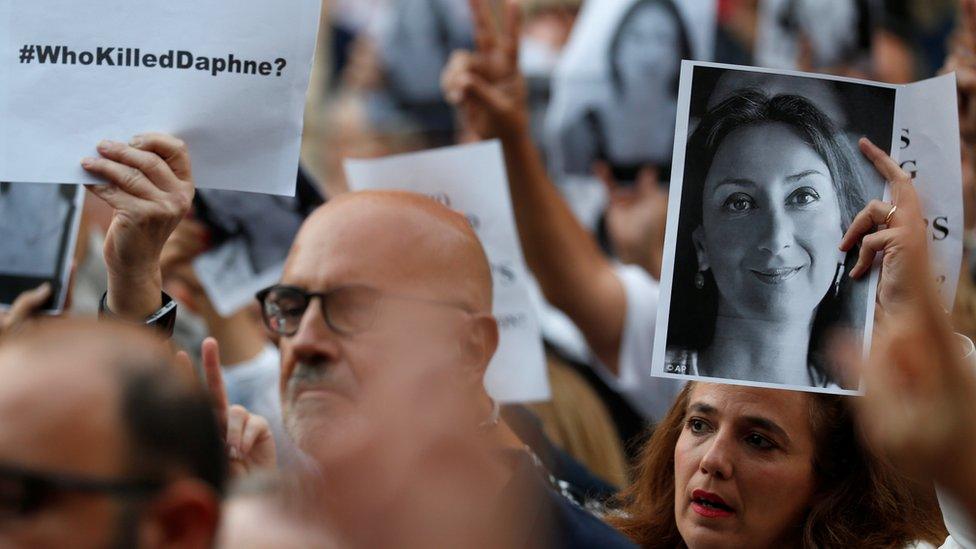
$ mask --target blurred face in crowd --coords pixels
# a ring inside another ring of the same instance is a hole
[[[675,73],[680,55],[675,55],[679,36],[674,27],[673,18],[669,11],[661,3],[643,1],[621,24],[612,61],[623,78],[624,92],[630,94],[648,93],[646,87],[664,82],[664,86],[672,86]]]
[[[158,341],[136,329],[119,330],[101,325],[80,323],[45,327],[0,343],[0,461],[0,547],[60,548],[67,547],[207,547],[212,540],[214,523],[206,524],[208,511],[214,519],[217,499],[210,491],[198,498],[157,479],[138,478],[133,471],[133,451],[120,410],[124,407],[117,365],[126,356],[168,356],[168,352]],[[183,505],[192,498],[196,503]]]
[[[719,147],[705,182],[703,198],[703,226],[695,231],[694,238],[701,268],[713,272],[720,294],[719,315],[768,320],[801,319],[812,314],[831,286],[842,257],[837,247],[843,235],[839,201],[828,166],[817,152],[803,141],[791,127],[782,123],[766,123],[747,126],[730,133]]]
[[[476,237],[461,216],[425,198],[404,193],[356,193],[332,201],[310,217],[295,241],[281,283],[328,296],[324,314],[321,297],[313,299],[301,317],[294,335],[281,338],[283,409],[287,431],[303,450],[336,447],[339,440],[364,428],[363,402],[369,391],[391,376],[409,376],[429,367],[456,374],[459,390],[483,394],[482,376],[497,343],[497,329],[491,314],[491,272]]]
[[[26,470],[43,475],[52,474],[104,479],[118,479],[123,473],[124,444],[121,435],[122,429],[118,415],[118,389],[108,376],[98,374],[98,368],[88,361],[89,371],[68,365],[80,362],[78,357],[61,356],[59,362],[67,368],[41,367],[43,358],[27,348],[0,348],[0,422],[0,468]],[[0,539],[3,545],[30,547],[107,546],[119,535],[122,506],[120,501],[101,494],[65,492],[43,500],[23,512],[17,509],[18,503],[33,497],[24,493],[24,487],[6,472],[0,474]]]
[[[304,516],[291,516],[288,510],[282,508],[282,502],[274,498],[260,495],[246,495],[232,498],[226,501],[223,507],[220,532],[217,539],[217,547],[228,549],[259,549],[273,547],[277,549],[301,549],[311,547],[339,547],[330,538],[326,530]]]
[[[674,451],[675,481],[675,516],[679,532],[689,547],[763,547],[792,546],[814,492],[814,435],[810,424],[808,396],[804,393],[702,383],[695,386],[691,393],[682,431]]]

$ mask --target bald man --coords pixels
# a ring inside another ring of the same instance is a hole
[[[281,336],[283,413],[289,434],[303,448],[320,444],[327,447],[356,421],[356,403],[368,385],[405,361],[426,353],[431,360],[448,361],[462,383],[458,386],[480,405],[481,416],[472,424],[495,424],[493,404],[483,388],[482,376],[498,344],[498,327],[492,315],[492,282],[490,268],[479,241],[464,217],[422,196],[400,192],[368,192],[343,195],[316,211],[301,228],[287,261],[281,284],[265,294],[265,312],[276,309],[280,315],[265,315],[271,330]],[[521,446],[516,437],[501,423],[491,433],[502,445]],[[301,296],[308,292],[326,294],[312,299],[312,307]]]
[[[218,504],[226,474],[223,447],[209,401],[187,371],[181,376],[167,347],[148,330],[102,323],[71,321],[52,321],[4,338],[0,350],[0,485],[0,546],[41,548],[74,547],[169,547],[204,548],[212,546],[218,520]]]
[[[524,511],[540,518],[526,541],[546,540],[560,546],[630,546],[608,526],[548,488],[549,475],[535,470],[523,443],[502,421],[483,384],[483,375],[498,345],[498,327],[492,315],[492,278],[489,264],[479,240],[463,216],[426,197],[405,192],[375,191],[345,194],[317,210],[301,228],[288,258],[281,283],[258,294],[267,328],[278,336],[282,359],[281,395],[285,428],[299,447],[313,456],[334,455],[381,417],[416,417],[418,421],[438,421],[436,414],[425,416],[419,412],[429,397],[420,391],[414,399],[389,398],[380,415],[369,404],[371,397],[388,389],[392,379],[408,395],[419,384],[428,383],[430,396],[448,388],[471,406],[455,408],[462,417],[451,418],[488,439],[496,450],[515,459],[503,460],[505,482],[522,490],[537,488],[539,508]]]

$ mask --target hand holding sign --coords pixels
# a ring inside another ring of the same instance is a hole
[[[102,158],[85,158],[81,165],[89,172],[107,181],[109,185],[88,187],[90,191],[115,209],[111,224],[106,235],[104,255],[109,274],[108,293],[108,307],[115,314],[139,322],[161,307],[160,254],[169,236],[190,209],[194,193],[189,154],[183,142],[171,136],[159,134],[147,134],[134,138],[130,144],[104,141],[97,146]]]
[[[276,447],[268,422],[262,417],[251,413],[239,405],[229,406],[219,362],[219,347],[216,339],[208,338],[201,345],[202,362],[208,387],[221,433],[223,434],[228,454],[231,475],[235,477],[245,476],[259,470],[273,470],[276,466]]]
[[[476,52],[457,51],[453,53],[442,75],[442,88],[449,103],[458,107],[466,127],[483,139],[498,137],[502,138],[526,135],[528,124],[526,84],[519,70],[520,6],[516,0],[506,0],[504,27],[500,29],[494,24],[487,0],[469,0],[475,21]]]

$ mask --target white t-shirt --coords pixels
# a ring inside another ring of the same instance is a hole
[[[279,446],[286,442],[284,434],[279,390],[280,354],[275,347],[269,345],[259,354],[250,360],[240,364],[222,368],[228,403],[244,406],[250,412],[262,416],[268,421],[275,439]]]
[[[629,265],[616,265],[615,269],[625,291],[627,308],[620,345],[618,374],[615,374],[598,360],[586,344],[584,336],[566,315],[544,303],[540,315],[543,332],[549,341],[573,359],[590,365],[606,384],[616,391],[648,421],[656,423],[664,418],[684,385],[685,381],[651,377],[652,350],[659,296],[658,283],[641,267]]]

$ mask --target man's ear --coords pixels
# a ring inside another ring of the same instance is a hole
[[[472,376],[471,380],[480,384],[483,383],[484,374],[497,349],[499,341],[499,330],[496,320],[492,315],[477,315],[470,320],[468,329],[462,342],[462,360],[466,367],[466,373]]]
[[[139,535],[141,547],[209,549],[213,547],[219,523],[220,507],[219,498],[212,488],[203,482],[195,479],[182,479],[174,482],[167,487],[148,504],[142,518]]]
[[[692,233],[692,238],[696,253],[699,269],[700,272],[708,271],[710,268],[707,251],[707,247],[704,241],[704,230],[702,226],[698,226]]]

